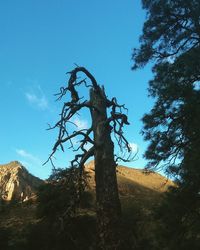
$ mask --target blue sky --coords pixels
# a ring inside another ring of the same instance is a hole
[[[54,124],[58,118],[62,103],[55,102],[54,94],[58,92],[60,87],[65,85],[67,78],[66,72],[72,69],[75,63],[88,69],[95,77],[97,81],[105,86],[108,97],[117,97],[119,103],[125,104],[129,111],[129,120],[131,124],[125,131],[130,142],[139,146],[138,159],[127,165],[138,168],[144,167],[146,161],[141,157],[146,147],[140,132],[142,125],[140,120],[144,113],[150,110],[152,102],[147,95],[148,82],[151,78],[150,67],[134,72],[130,69],[132,65],[131,57],[132,49],[138,45],[138,38],[142,31],[142,26],[145,19],[145,14],[141,7],[140,0],[103,0],[99,1],[95,0],[24,0],[14,1],[0,1],[0,66],[1,70],[0,79],[1,90],[0,95],[0,112],[1,116],[0,129],[0,164],[6,163],[15,160],[21,161],[31,173],[42,178],[47,178],[51,170],[51,165],[41,166],[47,158],[56,139],[57,131],[47,131],[47,123]],[[58,154],[55,164],[59,167],[69,165],[72,155],[71,151],[67,151],[63,154]],[[87,126],[90,118],[86,115],[75,118],[76,122],[80,127]]]

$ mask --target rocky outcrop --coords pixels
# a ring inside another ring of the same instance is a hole
[[[1,199],[8,201],[14,200],[21,201],[25,201],[29,199],[34,196],[37,189],[43,182],[42,180],[30,174],[22,164],[17,161],[14,161],[7,164],[1,165],[0,166],[0,191]]]

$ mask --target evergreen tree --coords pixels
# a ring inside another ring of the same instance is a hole
[[[149,161],[147,168],[162,168],[169,174],[176,176],[177,186],[168,194],[163,207],[163,220],[166,224],[165,231],[167,239],[169,243],[169,249],[186,249],[190,246],[194,249],[200,249],[200,226],[198,222],[200,218],[200,128],[200,32],[200,1],[194,0],[190,1],[182,0],[143,0],[143,6],[147,13],[147,19],[144,25],[142,37],[140,37],[141,45],[139,49],[135,49],[133,54],[134,64],[133,69],[145,66],[150,60],[154,62],[153,70],[154,78],[149,83],[149,95],[155,98],[155,104],[151,111],[143,117],[144,128],[142,132],[144,135],[145,140],[149,141],[149,145],[146,151],[145,156]]]

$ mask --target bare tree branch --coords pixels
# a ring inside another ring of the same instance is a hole
[[[93,110],[100,112],[90,101],[86,100],[81,101],[82,98],[80,98],[77,89],[80,85],[84,84],[84,86],[94,89],[106,101],[108,109],[110,109],[110,116],[107,120],[105,125],[109,125],[112,131],[114,132],[117,143],[121,151],[127,151],[131,154],[131,149],[129,144],[127,140],[123,134],[123,129],[124,125],[129,125],[128,119],[127,115],[123,113],[123,110],[128,111],[126,107],[123,105],[118,104],[117,100],[115,97],[110,100],[103,94],[100,87],[97,83],[94,77],[88,70],[83,67],[78,66],[70,72],[67,72],[70,76],[66,87],[61,87],[59,93],[54,95],[57,96],[57,100],[61,100],[68,92],[71,96],[70,101],[64,103],[63,107],[61,112],[59,121],[53,126],[49,126],[48,130],[58,128],[59,132],[58,137],[53,147],[52,151],[45,164],[50,161],[54,167],[52,157],[60,147],[63,152],[65,147],[63,145],[67,142],[69,142],[73,151],[80,151],[71,162],[72,166],[76,165],[82,167],[89,157],[93,156],[95,151],[95,143],[93,138],[91,137],[93,132],[93,127],[83,130],[77,130],[71,133],[70,132],[70,125],[77,125],[73,122],[72,118],[79,114],[77,113],[85,108],[90,110],[90,112]],[[72,139],[77,138],[79,146],[75,149]],[[80,80],[77,73],[82,73],[86,75],[86,78]],[[130,157],[123,159],[123,157],[117,157],[121,159],[119,160],[129,161]],[[88,151],[85,146],[89,144],[93,145]],[[90,84],[87,83],[88,79],[90,80]],[[79,139],[81,135],[82,139]]]

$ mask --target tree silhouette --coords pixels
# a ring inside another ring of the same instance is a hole
[[[149,141],[148,147],[145,153],[145,157],[149,160],[148,168],[162,168],[169,174],[175,176],[178,184],[176,188],[172,189],[167,199],[166,216],[164,220],[169,237],[168,238],[169,249],[188,249],[189,245],[192,249],[200,249],[199,230],[199,223],[200,215],[199,211],[200,175],[200,111],[200,72],[199,68],[200,60],[200,1],[196,0],[187,1],[183,0],[143,0],[142,3],[147,12],[147,19],[143,28],[143,33],[140,39],[141,44],[139,49],[135,49],[133,55],[134,63],[133,70],[146,65],[149,61],[154,61],[153,71],[154,77],[149,83],[149,95],[155,98],[155,104],[151,111],[143,116],[143,133],[145,140]],[[183,246],[179,242],[184,242]]]
[[[115,97],[110,100],[106,96],[103,85],[102,88],[96,81],[94,77],[86,68],[78,66],[68,73],[70,75],[67,86],[60,88],[60,93],[56,94],[60,101],[68,92],[71,96],[71,100],[64,103],[60,116],[60,120],[50,129],[58,128],[59,131],[57,140],[48,159],[53,163],[53,156],[60,147],[64,152],[64,143],[69,142],[72,149],[77,152],[74,159],[71,162],[72,167],[78,167],[80,170],[80,175],[82,175],[84,169],[84,165],[89,158],[94,156],[95,164],[96,202],[98,237],[98,249],[119,249],[120,243],[119,231],[121,216],[121,207],[118,192],[116,173],[116,162],[119,160],[129,160],[131,155],[131,149],[128,142],[124,136],[123,131],[124,125],[129,125],[127,115],[122,112],[127,110],[124,105],[119,105]],[[90,111],[92,123],[90,128],[86,129],[77,129],[70,133],[69,126],[75,125],[72,120],[78,113],[81,109],[86,109]],[[77,88],[82,85],[89,88],[89,100],[83,100],[79,95]],[[114,144],[111,138],[112,131],[114,133],[117,143],[121,150],[122,156],[114,156]],[[79,142],[78,146],[76,149],[73,141],[75,137]],[[79,79],[78,74],[84,75],[87,77]],[[88,150],[88,143],[92,146]],[[108,117],[107,113],[108,109],[110,112]]]

